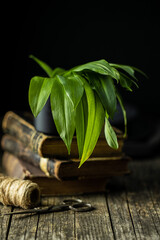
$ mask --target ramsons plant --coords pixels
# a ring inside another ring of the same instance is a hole
[[[142,71],[134,67],[124,65],[109,63],[105,60],[93,61],[73,68],[69,70],[65,70],[61,68],[51,69],[46,63],[31,55],[30,58],[34,59],[42,68],[47,73],[48,77],[35,76],[31,79],[29,89],[29,104],[33,114],[36,117],[45,105],[50,96],[51,109],[53,117],[58,133],[63,140],[68,150],[69,155],[73,136],[76,130],[77,142],[80,160],[80,166],[89,158],[93,151],[103,126],[104,124],[104,132],[106,140],[109,146],[116,149],[118,148],[118,144],[117,137],[109,121],[109,117],[112,119],[117,108],[117,99],[119,102],[123,113],[124,119],[125,131],[124,135],[126,135],[127,129],[127,123],[126,112],[120,95],[117,89],[117,85],[119,84],[128,91],[132,91],[132,85],[138,87],[137,83],[137,79],[135,76],[135,71],[137,71],[144,75],[145,75]]]

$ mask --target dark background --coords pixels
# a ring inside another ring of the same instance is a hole
[[[87,5],[88,1],[74,1],[75,3],[67,1],[23,1],[23,2],[5,3],[1,9],[1,108],[0,110],[2,114],[9,110],[29,110],[28,101],[28,90],[29,82],[32,76],[43,74],[43,72],[28,56],[32,54],[45,61],[53,68],[59,66],[67,69],[76,65],[89,61],[102,59],[103,58],[110,62],[126,64],[136,66],[145,72],[149,76],[149,80],[139,76],[139,89],[135,88],[133,93],[125,93],[124,97],[127,102],[134,103],[140,110],[158,115],[160,114],[159,88],[160,87],[159,70],[159,65],[160,53],[159,49],[160,37],[159,31],[160,27],[159,22],[159,7],[158,2],[150,1],[128,1],[128,3],[121,1],[94,1]]]
[[[139,89],[134,88],[133,93],[122,92],[127,109],[127,114],[129,122],[128,127],[128,145],[125,150],[128,155],[140,157],[152,155],[159,149],[160,141],[160,107],[159,92],[160,87],[159,70],[160,66],[159,62],[160,56],[160,25],[159,2],[151,0],[137,1],[64,1],[29,1],[4,2],[1,8],[0,20],[1,24],[1,66],[1,91],[0,98],[1,106],[0,108],[1,120],[4,113],[10,110],[23,111],[30,110],[28,103],[28,91],[30,79],[36,75],[44,75],[44,73],[34,61],[27,57],[32,54],[49,64],[52,68],[57,67],[61,67],[67,69],[79,64],[104,58],[110,62],[132,65],[141,69],[148,75],[148,79],[138,74],[139,82]],[[117,126],[123,129],[123,121]]]

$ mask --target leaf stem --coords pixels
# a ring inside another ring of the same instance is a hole
[[[121,97],[118,91],[116,91],[116,95],[121,107],[123,115],[124,121],[124,135],[122,136],[126,137],[127,135],[127,117],[125,108]]]

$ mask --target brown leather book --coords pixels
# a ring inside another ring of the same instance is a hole
[[[5,115],[2,122],[2,126],[3,130],[11,135],[16,137],[18,139],[23,143],[25,147],[29,147],[32,151],[37,153],[38,154],[42,157],[48,157],[63,158],[78,158],[78,152],[76,138],[74,135],[71,147],[71,152],[69,156],[68,153],[66,146],[60,137],[56,136],[48,136],[42,133],[38,132],[37,132],[33,125],[23,118],[11,111],[10,111],[5,114]],[[122,153],[122,149],[124,140],[123,135],[121,131],[115,128],[116,129],[114,129],[117,135],[119,147],[117,150],[111,148],[107,143],[104,136],[100,136],[95,148],[91,156],[92,157],[108,157],[120,155]]]
[[[22,160],[34,165],[34,166],[38,167],[48,176],[53,176],[59,179],[65,179],[82,177],[95,177],[95,178],[121,175],[125,174],[129,172],[128,167],[128,163],[129,159],[123,155],[114,157],[92,158],[88,159],[85,164],[78,168],[80,161],[77,159],[64,160],[60,160],[53,158],[43,158],[29,149],[30,148],[24,148],[22,143],[14,137],[6,134],[2,138],[1,143],[2,149],[11,153],[16,156]]]
[[[28,179],[38,184],[40,188],[42,196],[43,195],[66,195],[81,194],[86,193],[105,192],[106,190],[106,185],[109,179],[107,177],[97,178],[91,178],[73,179],[61,181],[53,177],[48,177],[38,168],[32,165],[25,161],[23,161],[19,159],[15,156],[5,151],[2,157],[2,165],[7,175],[11,177],[14,177],[22,179]]]

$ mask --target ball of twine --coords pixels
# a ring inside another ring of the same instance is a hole
[[[30,208],[37,206],[40,201],[40,190],[38,185],[29,180],[24,180],[12,178],[8,177],[0,176],[0,202],[5,205],[13,205],[19,207],[21,207],[25,209]]]

